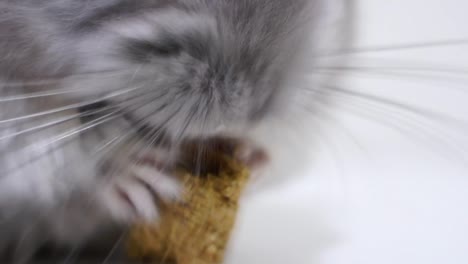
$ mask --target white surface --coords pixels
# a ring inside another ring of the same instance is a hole
[[[364,65],[382,68],[372,72],[354,72],[343,83],[344,88],[405,102],[411,105],[447,114],[429,119],[377,103],[349,98],[341,101],[341,106],[333,111],[334,120],[323,124],[327,135],[317,149],[317,156],[308,172],[280,188],[266,192],[248,200],[244,205],[227,263],[244,264],[283,263],[306,264],[316,263],[325,264],[440,264],[444,263],[457,264],[468,263],[468,121],[463,122],[457,119],[468,119],[468,45],[418,49],[394,52],[363,53],[355,56],[350,65]],[[360,0],[358,4],[358,47],[379,46],[468,38],[468,0]],[[418,73],[406,68],[432,68]],[[359,113],[366,115],[372,119],[360,118]],[[464,73],[453,74],[453,68]],[[447,116],[457,120],[441,120]],[[407,70],[395,72],[394,67]]]

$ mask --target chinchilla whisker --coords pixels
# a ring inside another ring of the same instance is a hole
[[[135,136],[138,130],[137,128],[131,127],[126,133],[116,136],[100,145],[94,149],[90,152],[91,157],[97,157],[98,159],[97,166],[102,166],[106,161],[106,155],[114,151],[118,151],[118,148],[123,144],[129,145],[126,153],[129,157],[132,155],[132,151],[134,151],[139,147],[139,143],[143,141],[141,138]],[[118,173],[119,167],[115,167],[111,170],[106,171],[106,174],[111,175]],[[133,161],[137,163],[139,161]]]
[[[144,127],[146,123],[146,119],[157,112],[163,109],[166,106],[162,106],[149,114],[142,117],[137,120],[133,121],[130,129],[129,132],[124,135],[119,136],[119,141],[121,141],[130,136],[134,134],[136,134],[136,132]],[[122,108],[123,111],[122,114],[124,116],[128,113],[130,113],[138,110],[150,104],[156,102],[154,101],[161,98],[166,94],[158,93],[154,93],[157,95],[150,97],[144,97],[144,102],[140,102],[135,104],[131,104],[125,108]],[[111,141],[114,141],[118,139],[115,139]],[[108,146],[108,143],[104,144]]]
[[[419,67],[397,66],[339,66],[341,65],[335,66],[321,66],[319,65],[314,67],[314,69],[323,70],[348,71],[373,71],[396,72],[402,72],[406,73],[407,72],[426,73],[441,74],[460,75],[468,78],[468,69],[445,69],[441,68]]]
[[[197,106],[196,105],[192,105],[191,109],[189,112],[189,113],[184,119],[182,126],[179,130],[175,132],[174,141],[174,145],[177,146],[181,143],[187,130],[195,115]],[[169,154],[170,156],[174,155],[174,151],[176,151],[176,148],[172,148],[171,150],[170,148]]]
[[[119,117],[118,113],[122,111],[119,109],[96,119],[90,122],[69,130],[59,135],[54,137],[50,140],[44,143],[40,144],[39,148],[44,148],[57,142],[62,141],[69,138],[72,138],[98,126],[108,122],[115,119],[115,118]]]
[[[380,68],[391,68],[396,70],[400,69],[410,71],[426,71],[438,73],[459,74],[461,75],[468,74],[468,65],[460,65],[448,64],[441,62],[429,61],[417,59],[417,60],[395,59],[390,59],[385,57],[365,56],[363,57],[352,57],[344,64],[347,66],[359,67]],[[339,67],[344,65],[332,64],[324,64],[323,67],[333,66],[331,67],[337,66]],[[318,67],[321,67],[321,64],[317,64]]]
[[[108,140],[97,146],[92,150],[90,152],[90,158],[94,158],[98,159],[97,165],[99,166],[102,165],[105,160],[100,158],[112,151],[116,149],[121,143],[128,142],[131,137],[132,136],[137,133],[137,129],[133,127],[130,127],[126,132],[125,134],[121,134],[113,137],[109,140]],[[73,160],[68,160],[61,166],[67,165],[69,161],[70,162]]]
[[[439,112],[426,109],[398,101],[382,97],[376,95],[363,93],[358,91],[347,89],[342,88],[337,86],[324,84],[319,84],[323,87],[328,91],[337,94],[347,95],[348,97],[355,98],[361,98],[361,99],[377,103],[408,112],[427,119],[432,120],[438,121],[445,124],[451,124],[458,127],[468,127],[467,121],[458,119]],[[318,92],[314,88],[314,90],[310,92]]]
[[[407,50],[448,47],[457,46],[461,46],[468,45],[468,39],[464,38],[459,39],[453,39],[437,41],[416,43],[400,44],[381,46],[375,46],[352,48],[332,53],[328,53],[312,56],[315,58],[319,58],[323,57],[325,58],[329,57],[348,56],[367,53],[372,53],[393,52]]]
[[[140,117],[136,120],[132,120],[132,128],[135,128],[136,131],[145,130],[147,121],[148,118],[163,110],[165,108],[172,102],[180,99],[183,94],[184,93],[180,92],[175,94],[167,100],[163,100],[167,102],[159,106],[146,115]],[[176,114],[182,109],[183,104],[180,104],[181,106],[165,120],[161,124],[163,125],[159,126],[150,128],[148,131],[144,131],[144,134],[139,136],[141,141],[149,141],[148,137],[150,137],[153,135],[157,138],[159,133],[162,133],[162,126],[166,124],[171,121]],[[163,98],[167,94],[152,92],[156,95],[151,97],[146,98],[145,102],[135,105],[124,110],[123,116],[125,117],[128,113],[134,112],[144,107],[155,103],[159,99]],[[147,144],[149,148],[154,143],[152,139],[150,143],[151,144]]]
[[[125,107],[119,104],[114,104],[116,105],[111,105],[96,109],[85,111],[84,112],[71,115],[64,116],[63,118],[56,119],[52,121],[32,127],[28,128],[9,134],[0,137],[0,140],[11,138],[38,131],[76,119],[87,117],[92,118],[93,116],[105,113],[110,110],[120,109],[125,111]],[[138,95],[133,96],[124,102],[128,105],[138,105],[142,101],[146,102],[148,100],[146,92]],[[12,126],[8,126],[8,128],[14,127],[15,125],[14,123]],[[158,98],[151,98],[155,100]]]
[[[367,69],[367,70],[362,69],[360,70],[349,69],[345,70],[331,70],[333,69],[324,70],[326,69],[320,70],[321,69],[313,71],[315,72],[311,75],[317,74],[332,75],[345,72],[351,77],[356,77],[377,79],[390,80],[395,80],[400,81],[404,80],[409,82],[412,81],[420,83],[432,82],[440,82],[444,84],[450,84],[450,86],[443,86],[445,87],[457,90],[464,92],[468,92],[465,88],[468,82],[468,77],[456,76],[451,76],[430,74],[425,74],[413,72],[409,73],[408,72],[388,71]]]
[[[43,92],[28,93],[19,95],[1,97],[0,99],[0,103],[15,101],[30,99],[40,98],[59,95],[72,93],[79,92],[83,91],[84,89],[79,88],[81,89],[59,89]]]
[[[121,245],[125,238],[127,234],[127,232],[126,231],[122,231],[121,235],[119,237],[114,243],[114,244],[105,258],[102,263],[103,264],[108,264],[113,255],[115,254],[119,247]]]
[[[32,127],[10,134],[5,135],[1,137],[0,136],[0,141],[3,140],[15,137],[38,131],[64,123],[73,120],[88,116],[90,116],[105,112],[105,111],[117,108],[117,106],[109,106],[111,107],[106,107],[101,109],[79,113],[73,115],[69,115],[47,123],[41,124],[37,126]]]
[[[314,90],[314,97],[315,101],[320,101],[321,95],[325,91],[336,93],[332,96],[337,100],[341,99],[343,102],[342,104],[334,103],[333,106],[337,108],[344,107],[349,107],[351,103],[360,108],[364,108],[369,112],[364,114],[370,115],[379,112],[388,118],[394,118],[394,123],[374,117],[374,122],[385,124],[402,132],[411,132],[418,131],[418,134],[426,134],[427,138],[438,140],[441,146],[444,144],[451,146],[455,149],[463,149],[463,153],[466,150],[460,146],[457,140],[465,137],[465,133],[461,133],[468,130],[468,126],[466,120],[459,120],[434,111],[431,111],[416,107],[411,106],[403,103],[372,95],[356,92],[358,94],[350,93],[346,89],[341,88],[332,90],[328,89],[323,90],[319,89]],[[445,128],[449,125],[449,127],[456,127],[459,129],[449,129],[443,131],[435,125],[441,125]],[[327,102],[319,102],[325,107]],[[406,124],[406,129],[401,125]],[[327,94],[322,97],[326,98]],[[331,85],[326,85],[327,88]]]
[[[334,165],[335,170],[336,170],[339,181],[346,183],[345,171],[346,172],[344,164],[344,159],[340,150],[340,145],[335,142],[334,138],[324,131],[323,123],[321,119],[318,115],[314,115],[314,120],[315,118],[317,125],[317,129],[313,131],[318,140],[326,150],[329,154],[329,156]],[[344,187],[347,184],[343,184]]]
[[[186,116],[180,129],[176,133],[176,134],[175,138],[176,142],[180,140],[184,137],[185,133],[196,114],[198,113],[199,109],[198,105],[194,104],[190,109],[188,116]]]
[[[338,174],[339,180],[344,182],[346,180],[344,164],[340,152],[340,145],[334,142],[333,137],[329,136],[326,130],[326,125],[330,126],[334,125],[339,127],[339,131],[345,136],[347,137],[364,152],[364,148],[353,134],[351,130],[344,125],[327,110],[330,106],[328,103],[328,94],[321,89],[313,89],[309,90],[315,94],[310,98],[310,103],[303,103],[299,106],[307,111],[315,121],[314,123],[316,127],[314,130],[314,136],[316,136],[319,142],[328,153],[331,160],[334,164],[334,167]],[[291,120],[283,119],[287,122],[291,122]]]
[[[143,153],[153,148],[156,142],[160,136],[164,136],[163,127],[173,121],[174,117],[183,109],[184,104],[179,104],[179,107],[172,112],[166,119],[161,122],[161,125],[153,127],[148,128],[144,133],[137,138],[137,143],[136,141],[129,151],[132,152],[137,151],[139,146],[140,146],[139,142],[145,142],[145,147],[138,151]],[[167,103],[160,106],[154,110],[150,113],[140,118],[132,124],[139,129],[145,127],[147,118],[154,115],[162,110],[169,105]],[[178,93],[173,95],[170,101],[180,100],[184,94],[182,93]],[[171,148],[167,156],[173,155],[176,148]],[[151,100],[150,102],[155,101]]]
[[[420,120],[396,113],[384,108],[380,108],[375,105],[370,105],[363,102],[350,101],[349,98],[343,98],[335,97],[344,103],[335,105],[334,107],[341,108],[345,113],[354,115],[369,121],[389,128],[397,132],[408,139],[417,147],[423,146],[438,155],[442,156],[441,153],[448,153],[453,160],[467,162],[467,150],[464,146],[460,145],[460,141],[437,128],[433,125],[429,125],[424,123]]]
[[[66,255],[64,260],[61,262],[64,264],[69,264],[75,261],[75,257],[76,259],[78,256],[80,247],[84,245],[77,244],[75,245],[73,245],[71,249],[70,249]],[[66,205],[64,202],[63,207],[66,207]]]
[[[368,152],[358,139],[353,133],[351,129],[349,128],[341,121],[332,114],[327,104],[327,100],[321,100],[321,98],[317,98],[314,102],[322,105],[325,107],[320,107],[312,109],[307,109],[312,112],[316,112],[320,113],[315,115],[321,119],[321,123],[326,122],[339,128],[335,131],[338,131],[344,136],[350,140],[356,147],[360,149],[363,153],[368,154]],[[369,160],[372,157],[368,156]]]
[[[147,129],[141,137],[141,141],[142,140],[149,142],[148,147],[151,147],[157,140],[160,135],[161,137],[162,130],[162,126],[169,123],[174,117],[177,114],[181,111],[183,104],[179,104],[181,105],[163,121],[161,122],[161,126],[154,127]],[[182,94],[180,93],[176,93],[165,103],[159,106],[146,115],[141,117],[136,121],[136,125],[140,127],[140,128],[144,128],[146,121],[149,117],[153,116],[164,109],[169,105],[169,102],[173,102],[179,100]],[[162,98],[165,94],[160,94],[157,98]],[[155,100],[151,100],[150,103]]]
[[[126,70],[119,69],[121,70],[110,70],[90,72],[78,73],[77,74],[52,77],[45,78],[33,80],[17,81],[10,81],[0,80],[0,88],[7,88],[28,87],[53,85],[66,80],[70,80],[71,81],[75,79],[80,79],[93,77],[94,78],[98,77],[99,78],[113,78],[117,76],[120,76],[125,73],[132,73],[133,70],[124,69]],[[52,91],[60,91],[60,89],[55,89]],[[84,90],[87,88],[85,87],[79,88]]]
[[[29,93],[22,94],[2,97],[0,99],[0,103],[15,101],[30,99],[34,99],[47,97],[61,95],[73,93],[79,93],[87,90],[86,86],[83,88],[79,87],[81,88],[67,89],[56,89],[48,91]]]
[[[181,105],[164,120],[162,121],[160,125],[148,128],[144,131],[142,135],[138,138],[139,142],[144,142],[146,146],[141,150],[142,153],[152,148],[155,144],[159,137],[164,136],[164,132],[163,130],[164,126],[170,123],[174,118],[183,108],[183,104],[179,104]],[[164,104],[159,107],[147,115],[141,117],[132,124],[139,129],[146,127],[146,119],[151,116],[167,107],[167,104]],[[135,151],[135,149],[138,145],[138,141],[131,149],[130,152]],[[176,100],[178,96],[174,96],[171,100]]]
[[[138,86],[115,92],[113,92],[99,98],[91,100],[60,107],[48,110],[35,113],[12,118],[8,119],[0,120],[0,125],[7,123],[14,122],[23,121],[23,120],[35,118],[58,113],[70,110],[76,109],[95,103],[101,102],[105,100],[120,96],[142,88],[144,86]]]
[[[204,155],[203,155],[207,150],[209,146],[208,146],[204,144],[199,144],[197,147],[197,155],[195,155],[196,160],[195,160],[194,164],[195,164],[194,170],[196,174],[201,174],[204,162],[206,161],[202,160],[202,158],[206,156]],[[202,111],[201,115],[200,130],[202,133],[206,130],[206,126],[208,115],[208,111],[209,107],[208,106],[210,103],[210,99],[205,99],[205,105],[201,106],[202,107],[198,109]]]
[[[6,171],[1,171],[2,178],[10,176],[14,172],[35,161],[41,159],[45,155],[52,152],[69,143],[79,135],[89,130],[104,124],[113,120],[119,116],[117,113],[120,111],[116,111],[111,113],[97,119],[93,121],[79,126],[71,129],[51,138],[45,142],[35,143],[37,144],[31,144],[14,151],[17,152],[32,152],[36,153],[25,161],[21,162],[13,168]],[[8,152],[3,155],[8,155],[12,153]]]
[[[97,155],[104,156],[111,151],[116,148],[122,143],[131,144],[127,150],[127,153],[133,153],[139,151],[143,153],[150,149],[154,147],[155,142],[159,136],[163,136],[163,129],[166,124],[171,121],[174,116],[181,110],[181,107],[168,117],[166,121],[161,123],[161,125],[153,127],[147,131],[137,137],[134,137],[134,141],[132,143],[131,140],[132,136],[135,136],[140,129],[145,125],[146,117],[140,119],[132,124],[131,130],[114,138],[92,151],[92,155]],[[117,171],[118,168],[114,168],[112,171],[106,172],[111,175],[118,172]],[[138,149],[142,145],[139,143],[144,143],[145,147],[139,150]],[[105,160],[101,159],[97,164],[101,164]],[[135,162],[138,163],[137,159]]]
[[[137,134],[142,129],[146,126],[146,122],[147,118],[151,116],[160,111],[168,105],[166,104],[160,107],[154,111],[132,122],[132,125],[128,132],[117,137],[107,142],[102,146],[100,146],[93,151],[93,155],[97,154],[104,155],[109,152],[116,147],[121,143],[128,142],[131,137]],[[144,142],[147,148],[151,148],[154,143],[153,141],[148,143],[151,137],[155,137],[155,139],[161,135],[163,126],[173,118],[181,108],[179,110],[171,115],[169,117],[166,122],[162,122],[160,126],[153,127],[147,131],[144,131],[144,134],[138,136],[138,142],[135,142],[133,146],[129,150],[130,153],[137,147],[139,142]],[[125,109],[123,115],[127,113],[133,112],[145,106],[147,106],[166,94],[157,94],[156,92],[156,96],[149,98],[144,102],[132,107],[128,107],[131,109]]]

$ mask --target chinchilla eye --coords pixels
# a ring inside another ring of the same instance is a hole
[[[128,43],[126,48],[128,53],[131,58],[140,62],[149,60],[154,57],[167,57],[179,55],[183,47],[173,39],[164,39],[162,40],[153,41],[145,40],[139,40]]]

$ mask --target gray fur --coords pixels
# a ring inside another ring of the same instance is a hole
[[[109,121],[58,141],[48,142],[56,136],[83,125],[83,119],[76,118],[30,133],[9,137],[26,129],[72,115],[77,114],[77,108],[26,120],[0,123],[0,219],[0,230],[2,239],[8,238],[20,248],[35,248],[44,241],[74,246],[89,240],[97,231],[114,224],[123,224],[107,210],[107,202],[100,202],[101,192],[132,165],[129,157],[144,147],[122,148],[100,156],[92,154],[96,147],[128,132],[135,140],[139,126],[145,127],[154,133],[164,131],[175,141],[188,137],[218,134],[245,133],[261,121],[282,111],[298,91],[283,84],[305,42],[306,32],[313,31],[320,37],[320,30],[307,27],[323,19],[321,13],[325,0],[57,0],[41,1],[31,0],[0,0],[0,98],[63,89],[74,91],[53,96],[0,102],[0,121],[84,102],[98,102],[100,98],[106,98],[106,105],[125,113]],[[132,87],[136,89],[114,96],[109,95]],[[55,80],[37,86],[37,80]],[[103,116],[97,115],[90,118],[95,120]],[[21,238],[27,237],[28,244]]]

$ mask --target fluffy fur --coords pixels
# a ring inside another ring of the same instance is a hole
[[[176,199],[179,191],[178,183],[163,171],[177,160],[177,143],[185,138],[218,135],[250,136],[258,144],[272,145],[271,128],[290,127],[282,119],[299,120],[299,112],[294,112],[297,98],[304,99],[303,87],[291,83],[291,78],[297,82],[298,66],[305,61],[313,64],[313,56],[305,56],[338,48],[344,39],[330,28],[339,28],[338,24],[328,24],[341,6],[341,0],[138,0],[55,0],[45,1],[23,0],[0,0],[0,230],[5,249],[12,244],[17,257],[30,257],[24,252],[33,252],[44,243],[74,246],[86,243],[97,233],[114,227],[118,229],[138,219],[154,219],[158,214],[154,199]],[[273,157],[283,147],[270,147]],[[312,53],[304,53],[305,47]]]

